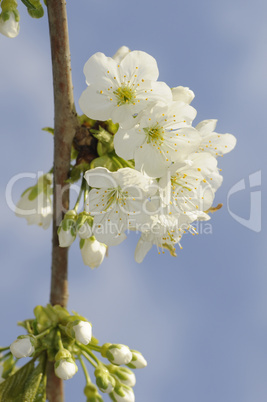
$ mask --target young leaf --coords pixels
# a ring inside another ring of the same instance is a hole
[[[20,402],[25,400],[22,399],[24,391],[25,381],[27,380],[34,370],[34,359],[33,359],[17,371],[0,384],[0,402]]]

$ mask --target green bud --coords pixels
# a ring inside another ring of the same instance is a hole
[[[136,381],[136,379],[134,374],[129,368],[116,366],[112,365],[106,366],[111,374],[112,373],[122,384],[132,387],[135,385]]]
[[[110,375],[108,370],[106,368],[102,367],[97,367],[95,371],[96,383],[99,389],[104,393],[111,393],[116,383],[115,379]]]
[[[85,402],[102,402],[103,400],[101,396],[99,395],[97,387],[93,384],[92,383],[87,385],[86,385],[84,389],[84,393],[87,398],[87,401]]]
[[[12,11],[16,11],[18,5],[16,0],[4,0],[1,2],[1,6],[3,13]],[[2,17],[4,20],[3,16],[2,14]],[[8,18],[9,20],[9,17]]]
[[[27,10],[30,16],[34,18],[40,18],[44,15],[44,11],[42,6],[39,0],[22,0],[22,1],[27,8]]]
[[[143,368],[147,366],[147,362],[143,356],[139,351],[131,350],[132,354],[132,359],[129,364],[127,364],[128,367],[132,369],[134,369]]]
[[[108,348],[113,344],[109,343],[106,343],[102,345],[101,349],[100,353],[101,352],[102,357],[106,358],[108,356],[106,355]]]
[[[57,362],[64,359],[65,360],[69,361],[70,358],[72,360],[69,362],[73,362],[72,356],[70,352],[67,349],[63,348],[58,351],[58,352],[55,356],[55,361]]]

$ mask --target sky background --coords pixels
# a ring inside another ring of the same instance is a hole
[[[263,186],[249,187],[249,176],[257,171],[256,179],[265,181],[264,166],[266,158],[266,122],[260,118],[266,116],[267,70],[267,3],[262,0],[246,1],[236,0],[170,1],[138,0],[134,2],[119,0],[78,0],[67,2],[75,100],[79,114],[78,100],[85,87],[83,65],[91,55],[100,50],[111,57],[121,45],[126,45],[132,50],[143,50],[155,57],[158,63],[161,79],[171,87],[181,85],[190,87],[196,96],[192,104],[198,112],[194,125],[203,119],[218,118],[218,133],[230,132],[237,137],[237,145],[234,151],[218,160],[224,179],[213,204],[224,203],[224,207],[209,220],[212,233],[195,236],[186,235],[182,240],[183,250],[178,250],[178,258],[157,254],[156,248],[152,249],[141,265],[134,262],[134,253],[137,237],[134,233],[122,244],[109,250],[109,256],[99,268],[93,271],[83,265],[77,241],[71,246],[69,262],[69,309],[78,311],[92,322],[94,335],[102,342],[123,343],[142,352],[148,361],[147,369],[136,371],[137,383],[134,389],[137,402],[267,402],[267,284],[265,212],[256,198],[261,193],[263,206],[267,191]],[[28,16],[23,4],[19,4],[21,27],[19,36],[13,40],[0,36],[0,62],[1,200],[0,219],[1,271],[0,292],[2,313],[0,345],[8,345],[24,331],[15,322],[34,316],[32,310],[37,304],[45,305],[49,300],[51,253],[51,228],[45,231],[38,227],[28,226],[25,220],[16,218],[7,204],[5,194],[7,184],[18,173],[48,172],[52,164],[52,136],[40,130],[43,126],[53,126],[53,91],[47,17],[35,21]],[[74,378],[66,382],[66,402],[83,401],[84,376],[80,369]],[[31,178],[17,181],[11,196],[16,204],[23,190],[35,183]],[[227,209],[227,195],[239,181],[245,188],[232,194]],[[249,228],[234,219],[233,214],[242,219]],[[255,217],[248,223],[251,209]],[[263,226],[259,232],[259,217]]]

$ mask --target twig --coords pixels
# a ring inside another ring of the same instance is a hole
[[[68,29],[67,21],[66,4],[65,0],[47,0],[47,4],[49,25],[52,61],[55,115],[54,146],[54,166],[53,219],[52,262],[52,269],[50,301],[52,305],[59,304],[66,307],[68,298],[68,283],[67,279],[68,267],[68,248],[59,248],[57,230],[58,226],[69,206],[69,189],[65,182],[68,177],[72,141],[76,130],[79,125],[75,109],[73,96]],[[62,380],[55,376],[52,362],[48,364],[47,398],[51,402],[60,402],[64,401]]]

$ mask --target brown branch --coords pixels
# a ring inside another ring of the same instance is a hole
[[[71,147],[75,131],[79,124],[75,110],[73,95],[68,30],[66,8],[66,4],[65,0],[47,0],[47,5],[49,25],[52,60],[55,115],[54,148],[54,162],[53,225],[52,256],[52,263],[51,286],[50,301],[52,305],[59,304],[66,307],[68,298],[68,284],[67,280],[68,258],[68,248],[59,248],[57,230],[58,226],[61,221],[65,211],[69,208],[69,190],[65,183],[69,173]],[[62,380],[56,377],[54,373],[53,364],[49,362],[47,372],[48,376],[47,395],[49,402],[60,402],[64,401]]]

